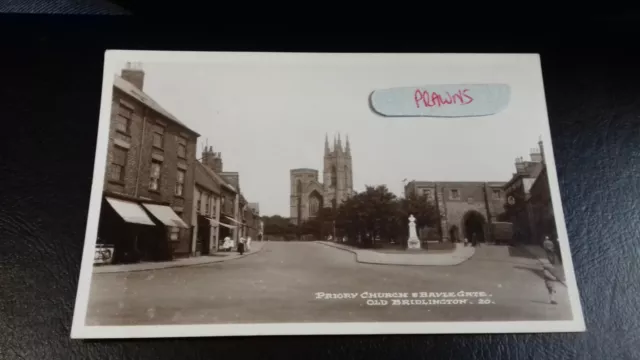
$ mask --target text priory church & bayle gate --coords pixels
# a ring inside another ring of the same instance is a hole
[[[320,208],[325,207],[336,207],[354,194],[353,187],[353,171],[350,144],[347,136],[344,148],[339,134],[334,140],[332,149],[330,146],[328,136],[325,136],[323,182],[319,182],[319,172],[315,169],[306,168],[290,169],[291,188],[290,205],[290,218],[292,223],[299,224],[318,215]]]

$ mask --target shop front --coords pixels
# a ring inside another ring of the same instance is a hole
[[[165,261],[173,258],[170,242],[170,237],[174,229],[188,229],[188,227],[168,205],[159,203],[152,203],[114,194],[108,194],[103,199],[98,230],[98,243],[96,248],[111,250],[111,257],[109,263],[115,264],[122,263],[133,263],[143,261]]]
[[[214,223],[219,226],[219,236],[217,240],[218,249],[223,249],[224,239],[228,237],[233,241],[235,246],[235,233],[237,228],[232,222],[228,220],[226,216],[221,216],[220,221],[213,220]]]

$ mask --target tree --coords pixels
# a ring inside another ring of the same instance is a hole
[[[277,215],[272,216],[265,216],[261,217],[264,223],[264,231],[265,235],[281,236],[287,238],[294,236],[296,232],[296,226],[290,222],[290,219]]]
[[[365,245],[372,245],[374,237],[386,235],[389,223],[394,221],[396,210],[396,196],[387,189],[386,185],[380,185],[375,187],[367,185],[365,191],[358,193],[347,200],[339,207],[336,219],[336,226],[351,239],[362,239]]]

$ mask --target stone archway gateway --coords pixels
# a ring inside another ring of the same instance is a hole
[[[464,214],[463,221],[463,231],[465,238],[467,238],[469,242],[473,244],[478,243],[482,243],[486,242],[485,233],[486,221],[483,215],[477,211],[471,210]]]

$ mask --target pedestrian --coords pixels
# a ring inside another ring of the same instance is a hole
[[[229,253],[233,247],[231,239],[229,236],[225,237],[223,242],[222,249],[224,251],[228,251]]]
[[[558,279],[552,274],[553,268],[553,264],[544,264],[543,267],[545,285],[548,291],[550,304],[556,305],[557,303],[555,299],[556,290],[555,287],[555,283]]]
[[[467,237],[465,237],[464,240],[464,247],[467,247],[469,245],[469,241]]]
[[[246,241],[246,249],[248,253],[251,249],[251,244],[252,240],[251,237],[248,237]]]
[[[549,261],[552,265],[555,265],[556,261],[555,249],[554,243],[550,240],[549,236],[545,236],[545,238],[543,242],[543,247],[547,255],[547,257]]]
[[[243,255],[243,254],[245,250],[245,238],[243,237],[242,236],[239,240],[237,247],[237,251],[241,254],[239,255]]]

